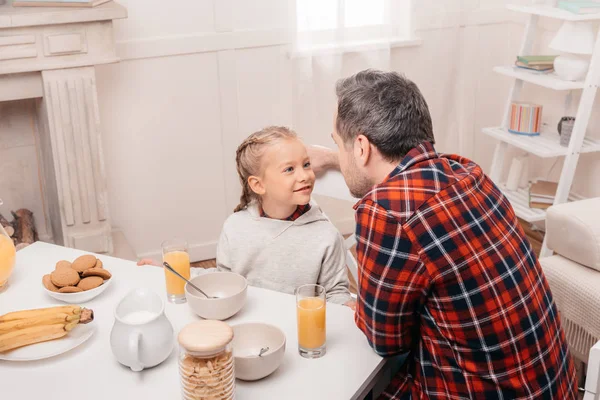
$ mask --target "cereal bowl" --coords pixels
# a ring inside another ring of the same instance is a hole
[[[276,326],[264,323],[254,322],[249,323],[243,323],[232,326],[234,333],[234,337],[232,342],[236,377],[242,380],[252,381],[264,378],[276,371],[283,359],[285,351],[286,339],[284,332]],[[260,357],[261,349],[269,348]]]
[[[195,277],[190,281],[210,296],[215,296],[218,298],[207,298],[187,283],[185,285],[185,291],[187,302],[194,312],[199,316],[206,319],[219,320],[224,320],[231,317],[241,310],[245,303],[247,292],[247,280],[242,276],[232,272],[214,272],[210,273],[205,273]]]

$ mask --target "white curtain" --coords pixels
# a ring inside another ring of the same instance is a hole
[[[510,64],[519,47],[523,26],[507,20],[516,16],[504,8],[509,2],[528,3],[532,0],[449,0],[441,2],[437,0],[294,0],[289,24],[295,38],[290,54],[292,58],[293,114],[293,126],[308,142],[332,146],[327,134],[331,131],[336,100],[335,91],[336,80],[367,68],[398,71],[415,82],[422,92],[429,106],[433,121],[438,151],[456,153],[469,157],[487,168],[493,151],[493,141],[481,133],[481,127],[499,125],[508,89],[507,81],[492,71],[494,66]],[[402,40],[422,39],[418,46],[403,47]]]
[[[327,133],[331,132],[333,111],[336,103],[335,83],[338,79],[367,68],[374,68],[385,70],[391,70],[390,49],[390,42],[409,35],[410,25],[400,23],[404,19],[409,22],[410,0],[296,0],[291,13],[294,41],[290,54],[292,61],[292,76],[294,91],[294,127],[311,143],[332,145]]]

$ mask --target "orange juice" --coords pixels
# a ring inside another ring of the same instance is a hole
[[[163,261],[167,262],[173,269],[189,280],[190,278],[190,261],[188,253],[184,251],[171,251],[163,255]],[[180,278],[165,268],[166,285],[167,289],[167,294],[172,295],[179,295],[184,296],[185,294],[184,290],[185,282]]]
[[[308,297],[298,300],[297,305],[298,339],[298,343],[301,348],[308,349],[315,349],[319,348],[325,344],[326,336],[326,308],[324,299],[316,297]]]
[[[11,239],[3,233],[0,228],[0,288],[5,285],[8,279],[12,272],[14,266],[16,254],[15,248],[12,239]]]

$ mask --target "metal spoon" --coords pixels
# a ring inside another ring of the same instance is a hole
[[[263,349],[262,347],[259,353],[258,357],[263,357],[261,356],[269,350],[269,347],[264,347]]]
[[[195,289],[209,299],[216,299],[220,297],[211,296],[207,295],[204,291],[199,288],[184,277],[171,267],[167,262],[163,262],[163,266],[173,273],[186,282]]]

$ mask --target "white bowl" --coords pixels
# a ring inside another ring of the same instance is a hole
[[[114,279],[114,276],[109,279],[104,281],[104,283],[98,287],[93,289],[81,292],[71,293],[66,293],[54,292],[49,290],[44,286],[42,286],[48,295],[60,301],[73,304],[80,304],[89,301],[98,296],[105,291]]]
[[[232,342],[235,367],[235,375],[238,379],[251,381],[261,379],[273,373],[280,365],[284,357],[286,340],[285,334],[278,327],[264,323],[244,323],[232,326],[234,333],[234,337]],[[260,350],[265,347],[270,348],[262,356],[258,357]]]
[[[213,299],[207,298],[192,287],[186,283],[185,290],[187,302],[194,312],[199,316],[206,319],[220,320],[224,320],[231,317],[241,310],[245,303],[247,291],[247,280],[242,276],[232,272],[213,272],[204,274],[194,277],[190,281],[201,289],[209,296],[217,296],[217,299]]]

